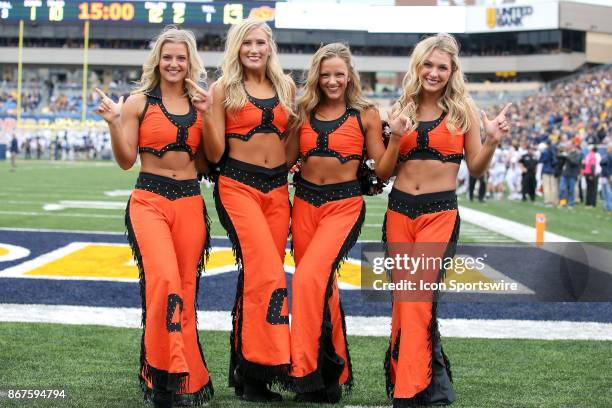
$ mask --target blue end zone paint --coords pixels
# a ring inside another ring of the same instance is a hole
[[[0,278],[0,303],[71,305],[117,307],[141,307],[138,283],[37,279]],[[443,318],[491,319],[561,320],[578,321],[612,322],[612,303],[560,303],[490,302],[441,302],[438,307],[439,316]],[[0,231],[0,242],[26,247],[32,251],[28,257],[13,261],[0,263],[0,268],[4,269],[34,258],[75,241],[110,243],[126,243],[125,237],[121,235],[81,234],[41,232]],[[226,273],[205,278],[201,281],[198,303],[200,309],[206,310],[229,311],[233,305],[237,277],[237,273]],[[390,301],[367,301],[360,291],[343,290],[341,294],[342,303],[347,315],[362,316],[389,316],[391,312]],[[227,239],[213,239],[213,245],[229,247]],[[354,248],[351,252],[351,257],[359,258],[359,248]],[[292,275],[287,274],[288,284],[290,289]]]

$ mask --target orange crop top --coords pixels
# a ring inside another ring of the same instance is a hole
[[[200,114],[189,101],[190,111],[185,115],[174,115],[169,113],[163,105],[161,91],[159,85],[151,91],[145,93],[147,100],[144,110],[140,117],[139,136],[138,140],[139,152],[146,152],[161,157],[168,151],[184,151],[188,153],[191,160],[195,160],[195,155],[202,139],[202,123]]]
[[[276,133],[282,141],[284,137],[288,122],[288,117],[277,96],[272,98],[262,99],[255,98],[247,93],[247,102],[243,108],[236,112],[226,114],[225,132],[227,138],[237,138],[247,142],[255,133]]]
[[[324,121],[316,119],[313,111],[310,115],[310,121],[304,124],[300,130],[300,137],[299,141],[301,158],[305,160],[311,156],[335,157],[343,163],[353,160],[361,160],[364,148],[365,138],[365,132],[361,120],[361,116],[359,111],[353,108],[347,107],[346,111],[340,118],[330,121]]]
[[[450,162],[459,164],[463,158],[464,140],[464,134],[452,135],[446,127],[446,112],[443,112],[441,116],[437,119],[432,121],[423,121],[419,123],[417,129],[402,137],[400,144],[400,154],[397,162],[411,160],[438,160],[444,162]]]

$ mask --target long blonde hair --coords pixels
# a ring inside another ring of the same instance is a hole
[[[446,126],[453,135],[459,131],[464,134],[474,125],[480,125],[472,123],[473,112],[475,112],[475,105],[466,89],[464,75],[461,69],[458,56],[459,48],[457,41],[451,34],[441,33],[422,40],[416,45],[411,57],[410,66],[403,80],[403,92],[395,106],[396,109],[406,109],[405,113],[413,123],[413,130],[418,126],[416,115],[419,103],[419,99],[422,88],[421,80],[419,73],[426,58],[436,49],[449,55],[451,59],[451,75],[442,95],[438,101],[438,106],[447,113]]]
[[[143,71],[140,80],[136,84],[136,88],[130,93],[132,94],[148,92],[152,90],[160,83],[161,77],[159,70],[159,64],[161,57],[161,51],[164,44],[168,42],[179,43],[185,44],[188,52],[189,64],[188,70],[186,78],[190,79],[197,84],[206,81],[206,71],[202,61],[198,55],[195,37],[191,31],[179,29],[175,26],[167,26],[155,40],[154,45],[143,66]],[[193,96],[195,92],[185,83],[186,95]]]
[[[254,29],[260,28],[266,35],[270,53],[268,57],[266,68],[266,76],[271,82],[278,96],[280,103],[289,116],[293,116],[292,101],[295,92],[293,82],[282,70],[278,57],[277,46],[274,40],[271,28],[263,21],[252,18],[248,18],[240,23],[232,26],[229,30],[226,41],[225,50],[220,66],[222,74],[216,81],[222,85],[226,95],[224,106],[230,112],[235,112],[243,107],[247,101],[247,95],[243,85],[244,77],[243,67],[240,58],[240,49],[245,37]]]
[[[299,128],[307,120],[308,116],[319,104],[322,98],[322,91],[319,86],[319,79],[322,62],[327,59],[337,57],[343,60],[346,64],[348,71],[348,81],[345,93],[345,100],[347,105],[361,112],[366,109],[375,105],[363,96],[361,88],[360,78],[355,66],[349,47],[341,43],[331,43],[319,48],[313,56],[305,83],[302,88],[302,95],[298,100],[297,104],[298,118],[295,124],[295,128]]]

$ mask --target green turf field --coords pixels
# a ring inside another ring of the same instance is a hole
[[[125,230],[123,218],[125,209],[122,203],[127,202],[128,196],[108,196],[104,192],[132,189],[138,174],[138,168],[127,171],[121,170],[116,164],[109,162],[64,162],[23,160],[18,163],[18,170],[13,173],[9,172],[9,163],[0,161],[0,227],[9,227],[121,232]],[[367,214],[360,240],[381,240],[381,227],[386,207],[386,196],[367,197]],[[475,225],[463,223],[461,237],[462,242],[475,242],[485,240],[492,242],[509,242],[508,238]],[[69,208],[63,210],[47,211],[42,207],[46,204],[57,204],[64,200],[116,202],[120,209],[105,209]],[[202,191],[207,204],[212,222],[212,235],[225,236],[225,232],[218,221],[212,196],[212,188],[203,187]]]
[[[459,400],[452,406],[460,407],[609,407],[612,402],[610,392],[611,342],[508,340],[486,340],[446,338],[444,342],[445,350],[454,364],[453,370]],[[69,398],[60,404],[49,401],[10,401],[0,398],[0,407],[142,407],[137,380],[140,330],[85,326],[3,323],[0,341],[3,362],[0,372],[0,391],[14,388],[37,389],[64,389]],[[383,360],[387,339],[380,337],[351,337],[349,340],[356,384],[353,393],[343,401],[343,405],[389,405],[384,389]],[[200,336],[215,388],[215,397],[210,406],[224,407],[229,406],[257,407],[256,404],[238,402],[226,385],[228,356],[228,332],[202,332]],[[308,405],[287,402],[268,406],[285,406],[308,407]],[[291,394],[284,394],[285,400],[291,400]]]
[[[546,214],[547,223],[546,230],[583,242],[612,242],[612,213],[603,211],[602,201],[598,199],[596,208],[589,208],[577,203],[572,209],[552,207],[545,207],[539,197],[535,203],[509,200],[500,201],[488,200],[484,203],[471,202],[462,195],[458,204],[534,227],[535,221],[535,214],[540,213]]]

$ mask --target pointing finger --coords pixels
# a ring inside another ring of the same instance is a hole
[[[481,115],[483,123],[485,123],[489,122],[488,116],[487,115],[485,111],[483,110],[481,110]]]
[[[505,116],[508,110],[512,104],[513,103],[509,103],[505,105],[505,106],[500,113],[499,116]]]
[[[99,88],[95,88],[95,92],[103,99],[107,97],[105,93],[101,90]]]
[[[200,86],[190,79],[186,77],[185,82],[187,83],[194,88],[194,89],[197,93],[201,93],[206,92],[205,90],[200,87]]]

